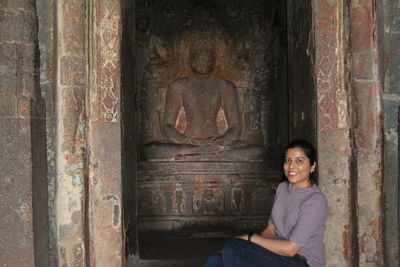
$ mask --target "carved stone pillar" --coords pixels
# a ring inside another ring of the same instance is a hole
[[[58,117],[57,134],[57,174],[56,207],[58,261],[60,266],[82,266],[89,263],[89,252],[85,236],[87,216],[86,211],[87,191],[86,186],[88,182],[87,167],[87,120],[86,97],[88,87],[87,56],[88,43],[87,24],[88,5],[86,1],[78,0],[57,1],[57,22],[58,26],[57,33],[58,42],[57,73],[57,113]]]
[[[25,0],[21,1],[1,1],[0,6],[0,145],[2,149],[0,155],[0,212],[2,216],[0,223],[0,263],[5,266],[48,266],[49,257],[48,250],[47,185],[45,151],[46,144],[45,139],[44,117],[39,84],[38,38],[37,34],[38,24],[35,1]]]
[[[351,126],[350,109],[348,102],[350,97],[349,92],[345,90],[346,84],[345,62],[346,50],[345,37],[342,30],[346,22],[343,10],[345,5],[344,1],[313,0],[313,7],[315,54],[315,83],[317,95],[317,112],[319,184],[327,199],[330,210],[325,237],[326,257],[328,266],[352,266],[353,251],[352,246],[354,244],[352,239],[353,231],[352,220],[353,204],[352,199],[353,195],[351,177],[351,147],[350,132]]]
[[[382,266],[382,182],[382,155],[381,86],[378,49],[376,1],[352,1],[348,7],[346,1],[314,1],[315,59],[316,80],[318,105],[318,138],[320,181],[321,188],[327,197],[330,208],[330,214],[327,225],[326,238],[327,264],[334,266]],[[349,24],[348,36],[343,29]],[[350,53],[350,59],[346,60],[348,49]]]
[[[61,266],[121,266],[123,259],[122,217],[121,196],[121,163],[120,104],[120,46],[121,30],[120,1],[96,1],[66,0],[57,2],[58,20],[58,57],[57,108],[58,118],[57,191],[56,196],[58,252],[58,261]]]
[[[382,74],[379,65],[379,57],[378,40],[383,32],[378,33],[377,8],[377,1],[370,0],[368,1],[353,1],[350,6],[350,23],[351,69],[351,87],[355,99],[353,128],[354,126],[354,153],[356,157],[355,163],[357,196],[356,208],[358,213],[357,235],[358,241],[359,266],[383,266],[383,227],[382,218],[383,214],[382,207],[383,170],[382,166],[383,162],[382,104]]]
[[[93,31],[90,35],[90,44],[93,49],[90,55],[90,89],[89,94],[90,98],[88,102],[90,107],[89,124],[88,147],[90,154],[88,159],[89,165],[88,201],[89,233],[91,260],[91,266],[122,266],[124,259],[124,253],[125,241],[123,237],[123,226],[121,170],[121,153],[124,149],[121,145],[121,116],[120,112],[121,78],[120,56],[121,34],[121,1],[117,0],[109,1],[91,1],[91,14],[93,19],[91,23]]]

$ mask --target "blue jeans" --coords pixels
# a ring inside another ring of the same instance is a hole
[[[232,239],[226,243],[222,251],[219,252],[210,257],[205,264],[204,267],[307,267],[308,265],[297,255],[293,257],[282,256],[274,253],[258,245],[248,241],[240,239]]]

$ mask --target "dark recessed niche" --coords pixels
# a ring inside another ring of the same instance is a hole
[[[291,1],[254,1],[125,1],[123,23],[123,106],[123,195],[128,254],[134,254],[144,260],[160,260],[204,258],[220,248],[228,237],[252,230],[260,230],[267,224],[276,186],[281,180],[280,163],[283,149],[291,136],[314,140],[315,130],[313,121],[304,133],[298,125],[315,117],[312,104],[313,97],[301,99],[302,86],[313,93],[310,55],[306,53],[311,22],[311,7]],[[203,129],[208,123],[199,123],[199,117],[215,120],[209,127],[216,127],[217,136],[224,135],[232,124],[230,105],[223,105],[230,100],[221,94],[213,95],[203,104],[197,104],[201,99],[200,94],[192,93],[189,102],[183,92],[170,97],[168,92],[179,82],[189,80],[188,84],[178,89],[184,91],[195,88],[202,90],[208,86],[215,91],[223,90],[219,83],[204,83],[203,88],[189,79],[194,73],[190,49],[203,41],[200,48],[208,51],[213,50],[215,62],[212,74],[218,81],[225,81],[233,86],[236,97],[234,103],[240,129],[231,147],[237,152],[233,153],[223,146],[221,154],[191,147],[183,152],[182,147],[165,131],[166,115],[173,105],[168,104],[171,99],[179,99],[179,108],[173,107],[172,124],[175,131],[190,137],[204,138],[211,134]],[[311,79],[296,85],[292,81],[302,81],[299,75]],[[205,114],[201,107],[215,113],[214,117]],[[290,115],[291,112],[303,112],[303,116]],[[213,100],[219,97],[223,98],[213,106]],[[287,14],[293,16],[287,20]]]

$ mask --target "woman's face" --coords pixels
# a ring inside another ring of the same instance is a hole
[[[291,184],[292,183],[294,188],[306,188],[311,186],[310,174],[314,171],[315,167],[315,162],[312,166],[309,160],[301,148],[291,148],[286,151],[283,168],[284,170],[284,174]]]

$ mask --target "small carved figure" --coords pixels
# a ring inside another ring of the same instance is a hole
[[[174,211],[179,214],[185,212],[185,208],[186,198],[184,191],[181,189],[177,190],[176,190],[174,195],[173,197],[173,201]]]
[[[223,195],[222,193],[214,192],[214,190],[210,189],[205,189],[202,195],[202,198],[194,202],[195,204],[194,209],[195,213],[206,215],[207,214],[219,214],[223,212]]]
[[[246,108],[246,112],[245,116],[248,126],[249,130],[254,131],[259,131],[261,127],[260,107],[260,103],[259,98],[255,89],[248,89],[246,93],[245,98]]]
[[[244,205],[244,194],[242,190],[237,188],[232,191],[233,192],[232,201],[232,209],[234,213],[240,213],[243,211]]]
[[[163,193],[159,190],[149,190],[147,191],[143,191],[140,198],[139,206],[139,210],[140,210],[142,214],[161,215],[165,213],[165,204],[164,197]]]

